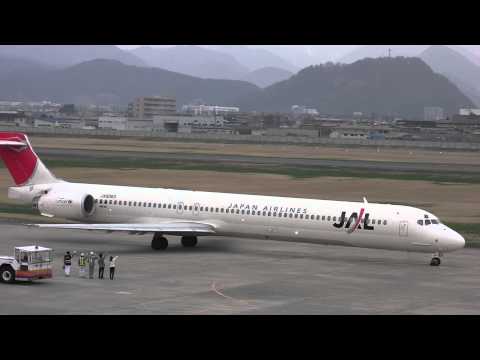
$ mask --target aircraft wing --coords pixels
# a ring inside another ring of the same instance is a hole
[[[164,222],[166,223],[150,224],[70,224],[30,224],[26,226],[49,229],[87,230],[90,231],[104,231],[109,233],[114,232],[127,232],[133,234],[160,233],[166,235],[189,236],[193,236],[210,235],[215,234],[215,228],[209,224],[197,222]]]

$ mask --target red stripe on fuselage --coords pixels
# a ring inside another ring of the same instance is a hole
[[[24,134],[11,132],[0,132],[0,140],[5,140],[25,142],[26,147],[0,146],[0,157],[1,157],[14,180],[16,185],[21,185],[26,183],[34,173],[37,162],[37,158],[28,143]]]
[[[347,232],[351,233],[355,231],[362,220],[365,209],[363,208],[361,208],[360,213],[355,224],[354,224],[353,228],[352,228]]]

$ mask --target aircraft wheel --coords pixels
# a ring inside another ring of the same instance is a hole
[[[433,257],[430,264],[432,266],[439,266],[441,262],[440,258],[438,257]]]
[[[197,237],[182,237],[181,242],[183,247],[194,247],[196,246],[198,242]]]
[[[156,234],[153,238],[151,244],[152,249],[157,250],[165,250],[168,246],[168,241],[165,237]]]
[[[9,283],[13,283],[15,280],[15,271],[10,267],[12,266],[2,266],[4,267],[0,268],[0,281],[2,282]]]

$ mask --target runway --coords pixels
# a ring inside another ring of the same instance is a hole
[[[198,248],[184,249],[176,237],[169,237],[170,248],[163,252],[155,252],[150,249],[150,237],[53,230],[38,230],[11,223],[0,223],[0,255],[12,255],[14,246],[34,244],[51,247],[55,250],[54,278],[29,284],[0,285],[0,314],[420,314],[480,314],[479,250],[467,249],[445,255],[439,268],[429,266],[429,255],[260,240],[218,238],[214,237],[200,238]],[[65,250],[94,251],[119,256],[116,280],[79,279],[75,265],[72,278],[64,278],[61,267]]]
[[[464,173],[480,173],[480,167],[470,164],[415,163],[408,162],[372,161],[320,159],[309,159],[281,157],[272,157],[237,155],[205,154],[144,152],[135,152],[100,150],[70,149],[38,148],[36,151],[40,157],[61,158],[67,157],[73,159],[83,160],[94,159],[110,159],[114,158],[127,160],[128,159],[153,159],[165,161],[205,163],[236,164],[273,166],[305,167],[308,168],[331,168],[352,169],[386,171],[434,173],[449,173],[453,174]]]

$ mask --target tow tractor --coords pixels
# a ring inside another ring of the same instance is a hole
[[[53,249],[37,246],[25,246],[23,247],[15,247],[14,253],[14,257],[8,257],[0,256],[0,282],[11,283],[17,280],[30,281],[35,280],[52,278],[53,253]]]

